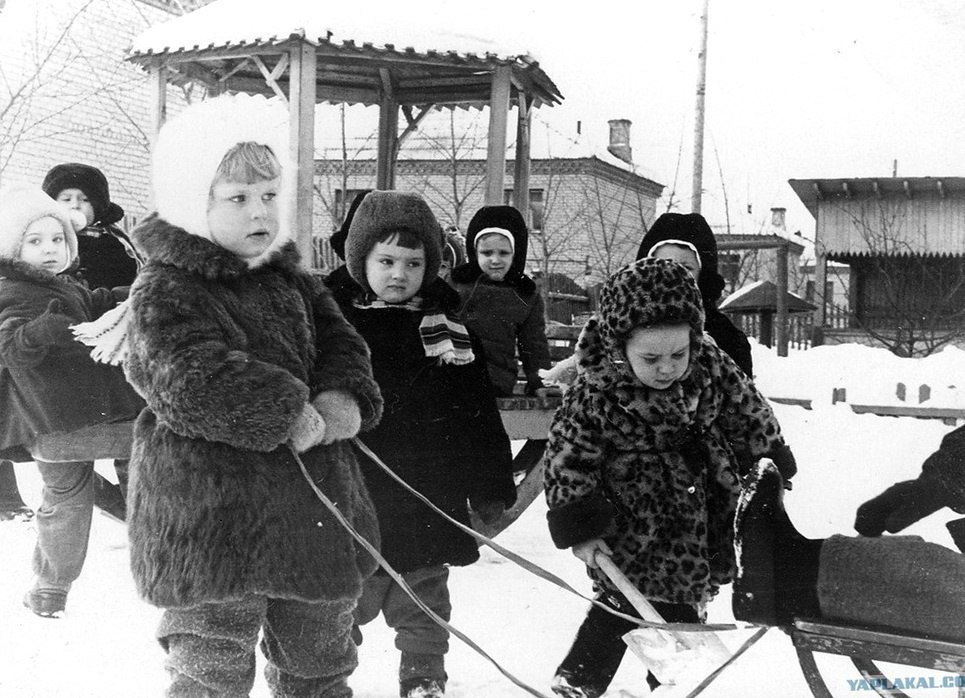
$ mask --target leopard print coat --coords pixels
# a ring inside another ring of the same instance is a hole
[[[587,324],[577,346],[580,373],[555,416],[545,456],[545,490],[550,531],[556,545],[562,549],[601,536],[613,551],[613,560],[645,596],[654,600],[702,607],[734,575],[733,518],[742,476],[756,459],[786,449],[779,426],[769,406],[748,377],[701,330],[703,315],[696,286],[680,265],[662,260],[643,260],[618,271],[604,286],[599,314]],[[624,357],[625,338],[635,326],[684,321],[692,326],[691,361],[685,375],[667,390],[646,388],[635,376]],[[588,569],[598,591],[616,591],[599,569]]]

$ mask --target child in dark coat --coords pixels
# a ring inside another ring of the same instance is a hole
[[[386,403],[381,423],[363,437],[366,444],[400,477],[453,518],[469,525],[468,501],[486,523],[496,519],[515,499],[510,447],[483,363],[466,329],[455,318],[460,298],[437,274],[440,260],[440,228],[426,202],[416,194],[376,190],[365,197],[351,221],[345,249],[349,278],[334,279],[333,291],[343,311],[371,349],[374,374]],[[383,555],[429,607],[448,621],[451,609],[447,583],[449,565],[468,565],[480,557],[474,540],[451,525],[408,492],[379,467],[366,459],[361,466],[376,506],[381,529]],[[388,575],[379,573],[368,580],[356,614],[359,626],[382,614],[396,633],[396,645],[400,652],[400,696],[442,697],[447,677],[444,666],[449,634],[422,611]]]
[[[645,259],[618,270],[602,287],[599,311],[585,326],[577,350],[580,369],[553,420],[545,457],[545,485],[550,533],[557,547],[570,549],[587,566],[600,602],[632,615],[633,609],[596,565],[596,553],[607,554],[669,623],[703,621],[705,605],[734,575],[733,519],[742,477],[757,458],[768,455],[778,461],[789,478],[797,469],[768,403],[736,364],[703,334],[703,307],[696,283],[684,267],[669,260]],[[593,605],[558,670],[552,690],[570,698],[596,698],[605,692],[625,652],[622,635],[636,626]]]
[[[109,289],[89,290],[65,273],[77,259],[76,230],[84,224],[72,218],[69,210],[35,187],[13,186],[0,192],[0,453],[24,454],[39,435],[71,431],[96,424],[135,418],[143,403],[126,382],[120,369],[95,363],[84,346],[74,340],[70,325],[95,319],[116,304]],[[36,461],[44,483],[42,501],[36,525],[38,536],[33,558],[36,582],[23,601],[36,614],[55,618],[64,611],[68,591],[81,572],[86,555],[93,505],[93,462],[51,463]]]
[[[477,335],[482,343],[491,380],[499,396],[513,395],[518,375],[517,350],[526,380],[526,393],[533,396],[543,385],[538,370],[550,368],[549,346],[545,333],[544,304],[534,282],[524,273],[529,232],[520,212],[511,206],[484,206],[473,217],[467,229],[466,245],[468,262],[452,270],[451,281],[462,297],[463,307],[460,315],[467,327]]]
[[[725,283],[718,271],[717,246],[713,232],[704,218],[699,214],[664,213],[654,222],[642,239],[637,255],[638,260],[650,256],[666,258],[683,263],[697,280],[705,314],[704,331],[710,335],[724,352],[728,354],[747,376],[753,377],[752,355],[750,345],[745,334],[731,322],[729,318],[717,308]],[[692,254],[693,264],[688,258]]]
[[[378,543],[376,515],[348,439],[377,422],[383,404],[372,376],[366,344],[345,320],[326,288],[302,270],[284,205],[291,190],[286,110],[262,98],[238,95],[196,103],[165,124],[154,149],[152,178],[157,211],[135,231],[135,239],[148,258],[130,298],[126,375],[148,402],[135,427],[129,491],[129,535],[132,573],[142,598],[164,610],[157,636],[167,652],[168,696],[248,696],[255,677],[255,648],[261,632],[268,685],[274,697],[346,698],[353,695],[346,681],[357,664],[351,618],[364,581],[376,565],[316,495],[300,469],[299,457],[310,477],[363,537]]]

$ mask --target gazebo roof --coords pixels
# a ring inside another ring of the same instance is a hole
[[[739,289],[729,296],[720,304],[719,309],[724,312],[731,313],[751,314],[765,311],[776,312],[777,306],[777,287],[772,281],[762,280],[750,284]],[[817,307],[795,294],[787,292],[788,313],[800,313],[814,311]]]
[[[279,85],[286,86],[285,62],[292,41],[302,41],[314,46],[317,58],[316,85],[318,101],[377,105],[389,79],[396,102],[403,106],[456,106],[481,108],[489,104],[494,69],[503,65],[512,69],[512,101],[520,90],[531,96],[532,107],[561,103],[562,94],[537,61],[524,50],[467,33],[460,33],[445,14],[415,16],[412,12],[381,22],[371,22],[361,6],[350,3],[307,3],[302,0],[216,0],[200,9],[152,27],[136,37],[129,51],[129,61],[145,66],[163,63],[172,82],[199,81],[217,89],[272,94],[264,79],[266,74],[276,73]]]

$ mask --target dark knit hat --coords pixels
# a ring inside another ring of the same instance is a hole
[[[698,279],[698,285],[705,303],[715,307],[726,283],[718,272],[717,247],[714,235],[707,221],[699,214],[664,213],[654,222],[642,240],[637,255],[638,260],[647,257],[656,243],[667,240],[678,240],[690,243],[695,247],[700,258],[701,269]]]
[[[398,191],[380,191],[376,190],[364,197],[355,212],[350,224],[345,244],[345,260],[351,277],[368,292],[372,292],[366,278],[365,267],[366,258],[374,245],[389,233],[406,231],[413,234],[422,242],[426,259],[425,274],[422,287],[424,291],[437,277],[440,261],[441,228],[428,204],[418,194]]]
[[[628,336],[635,328],[666,324],[686,323],[690,326],[693,343],[697,342],[703,333],[704,313],[701,298],[694,280],[684,267],[670,260],[645,258],[623,267],[608,278],[601,289],[598,314],[601,338],[608,352],[618,355],[622,352]]]
[[[46,174],[42,186],[43,191],[55,200],[64,189],[75,188],[81,190],[88,198],[94,210],[94,223],[109,225],[115,223],[123,218],[124,212],[120,206],[111,202],[107,179],[101,171],[95,167],[79,163],[64,163],[55,166]]]
[[[345,244],[349,229],[356,212],[362,201],[372,190],[363,190],[357,194],[351,203],[341,227],[329,237],[329,244],[332,249],[341,260],[345,262]]]

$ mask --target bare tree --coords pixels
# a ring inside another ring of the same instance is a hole
[[[868,254],[849,259],[852,283],[860,278],[860,286],[855,294],[856,306],[851,308],[853,324],[896,354],[903,357],[926,356],[946,345],[965,336],[965,269],[958,260],[923,254],[913,249],[908,240],[924,237],[913,230],[907,230],[908,221],[903,209],[892,202],[883,200],[869,202],[846,212],[853,226],[867,246]]]

